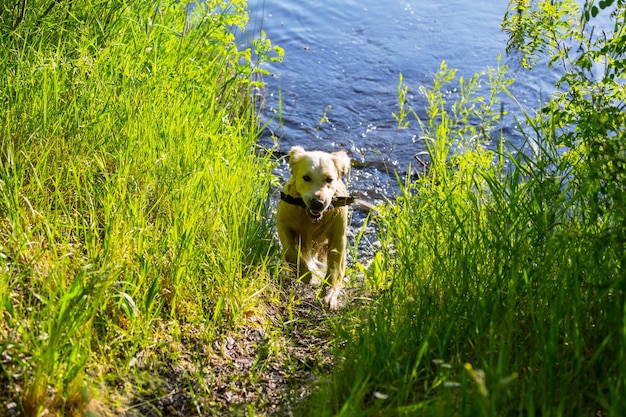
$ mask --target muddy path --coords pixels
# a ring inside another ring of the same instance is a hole
[[[167,364],[161,361],[158,368],[146,369],[146,375],[152,374],[133,388],[135,393],[129,405],[117,408],[114,414],[128,416],[239,416],[250,415],[251,410],[256,415],[280,416],[303,415],[306,408],[308,398],[315,386],[323,381],[323,376],[331,373],[335,357],[334,352],[337,347],[333,327],[338,321],[340,313],[328,312],[316,298],[315,292],[299,283],[289,290],[284,290],[284,298],[299,297],[288,306],[289,300],[285,299],[285,304],[268,307],[265,318],[250,316],[246,324],[237,330],[221,336],[210,346],[202,346],[194,336],[192,329],[187,329],[188,333],[175,348],[181,352],[176,360]],[[358,289],[347,289],[350,294],[358,294]],[[128,386],[119,386],[119,390],[128,392]],[[272,323],[261,323],[271,319]]]

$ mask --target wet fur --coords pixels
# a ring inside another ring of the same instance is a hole
[[[294,268],[305,281],[310,281],[313,274],[325,268],[324,282],[325,286],[324,300],[330,309],[336,309],[345,271],[347,239],[346,235],[348,214],[348,210],[346,206],[336,208],[331,205],[333,196],[348,196],[347,189],[342,180],[349,170],[350,160],[344,151],[329,153],[318,151],[305,151],[302,147],[296,146],[289,151],[289,163],[292,175],[283,188],[284,193],[296,198],[303,198],[306,208],[280,201],[277,210],[277,227],[283,250],[283,261],[289,266]]]

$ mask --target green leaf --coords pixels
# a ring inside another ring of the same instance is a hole
[[[603,0],[602,2],[601,0],[599,4],[601,9],[605,9],[613,5],[614,1],[615,0]]]

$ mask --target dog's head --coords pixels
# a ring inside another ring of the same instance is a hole
[[[305,151],[301,146],[293,146],[290,151],[289,165],[295,182],[296,191],[300,194],[306,206],[306,213],[313,219],[319,219],[326,210],[330,207],[333,197],[339,187],[345,191],[341,178],[349,171],[350,159],[344,151],[329,153],[318,151]]]

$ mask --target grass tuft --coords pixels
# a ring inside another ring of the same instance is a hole
[[[132,364],[148,356],[158,368],[166,363],[168,343],[174,347],[188,324],[196,325],[200,339],[210,345],[217,335],[245,320],[244,312],[259,305],[274,253],[271,230],[266,222],[271,176],[271,160],[253,155],[259,125],[252,95],[258,70],[250,50],[238,50],[230,28],[246,24],[245,2],[232,2],[226,7],[214,0],[196,6],[192,13],[176,1],[83,1],[21,2],[14,7],[0,6],[0,103],[0,146],[0,351],[2,355],[2,402],[14,402],[26,415],[73,414],[117,402],[133,401],[101,387],[121,381],[143,381],[142,370]],[[268,40],[264,40],[262,55],[267,58],[272,51]]]
[[[422,91],[428,99],[427,120],[418,119],[429,156],[427,175],[403,183],[401,196],[381,213],[383,244],[379,262],[371,265],[365,284],[384,279],[391,281],[367,313],[360,308],[348,314],[351,330],[339,332],[335,360],[339,365],[310,399],[310,415],[434,415],[620,415],[624,409],[624,369],[618,358],[625,357],[624,330],[623,244],[613,238],[619,229],[619,209],[597,219],[575,175],[578,160],[548,145],[551,120],[527,118],[531,130],[547,140],[538,144],[529,133],[526,141],[536,150],[531,154],[492,151],[487,146],[498,126],[497,99],[509,85],[503,67],[467,81],[459,78],[443,65],[431,90]],[[443,92],[457,79],[459,96],[452,104],[446,101]],[[481,81],[486,79],[489,100],[481,97]]]

